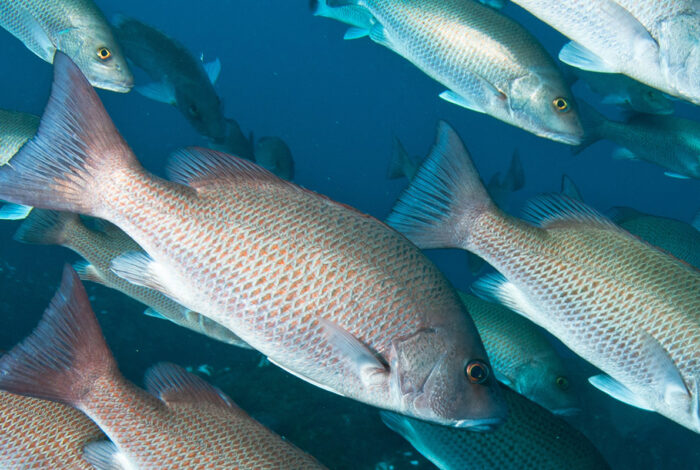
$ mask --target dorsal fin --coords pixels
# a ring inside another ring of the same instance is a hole
[[[599,212],[584,203],[559,194],[549,194],[535,197],[528,202],[523,213],[523,218],[528,221],[543,228],[552,228],[555,224],[577,222],[609,230],[622,230],[609,219]]]
[[[209,149],[196,147],[189,147],[174,152],[169,160],[167,170],[168,176],[172,181],[190,186],[197,189],[213,184],[219,185],[223,182],[235,182],[244,179],[282,183],[286,183],[272,173],[250,161],[224,153]]]
[[[188,404],[207,403],[228,408],[235,407],[234,403],[220,390],[197,376],[172,363],[159,363],[147,370],[144,380],[147,391],[161,400],[169,406],[176,406],[180,404]]]

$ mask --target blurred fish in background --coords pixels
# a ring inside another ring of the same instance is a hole
[[[700,122],[674,116],[642,114],[634,114],[624,122],[610,120],[582,101],[580,105],[586,131],[584,140],[574,151],[578,153],[599,140],[607,139],[615,143],[618,147],[613,154],[613,158],[623,160],[643,160],[664,167],[666,176],[683,179],[700,178]]]
[[[260,166],[266,169],[281,178],[290,181],[294,179],[294,161],[290,150],[286,143],[279,137],[262,137],[256,142],[255,153],[255,162]]]
[[[36,134],[39,124],[39,117],[32,114],[8,110],[0,109],[0,166],[9,164],[10,160],[25,143]],[[32,208],[28,206],[7,203],[0,206],[0,220],[19,220],[24,218],[31,212]]]
[[[0,5],[0,25],[24,43],[26,47],[39,57],[52,64],[56,50],[63,52],[73,60],[93,86],[104,89],[124,93],[130,91],[133,85],[133,77],[118,43],[113,36],[112,31],[103,14],[92,0],[1,0]]]
[[[366,8],[376,20],[367,33],[373,41],[386,47],[410,61],[425,73],[449,89],[439,96],[448,101],[471,110],[487,114],[540,136],[571,145],[579,144],[583,134],[573,96],[554,62],[534,36],[514,21],[490,8],[473,1],[453,0],[402,0],[398,1],[378,0],[326,0],[329,7],[357,6]]]
[[[252,161],[255,161],[254,140],[252,133],[248,136],[244,135],[238,122],[231,118],[225,118],[226,134],[224,140],[218,143],[213,141],[207,142],[207,146],[212,149]]]

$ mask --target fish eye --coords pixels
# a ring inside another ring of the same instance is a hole
[[[107,48],[105,47],[102,47],[98,48],[97,53],[99,59],[104,61],[110,59],[112,55],[111,51]]]
[[[195,104],[191,104],[187,109],[189,114],[196,117],[197,116],[199,115],[198,110],[198,109]]]
[[[568,390],[569,386],[569,382],[567,378],[562,376],[558,376],[556,379],[556,383],[558,387],[562,390]]]
[[[568,112],[570,108],[568,101],[565,98],[561,97],[557,97],[552,102],[557,111],[562,112]]]
[[[465,368],[465,374],[471,383],[478,384],[484,383],[488,379],[489,375],[489,367],[483,362],[479,360],[475,360],[468,363]]]

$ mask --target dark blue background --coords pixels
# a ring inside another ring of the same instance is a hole
[[[484,180],[506,167],[514,149],[519,149],[525,168],[527,186],[511,200],[511,212],[517,214],[524,201],[537,193],[558,191],[563,172],[574,178],[588,203],[602,210],[612,206],[631,206],[639,210],[689,221],[700,208],[700,181],[665,178],[663,170],[650,164],[612,160],[610,142],[597,143],[576,157],[566,145],[544,140],[489,117],[448,104],[437,97],[444,88],[402,58],[367,39],[343,41],[344,25],[310,15],[306,1],[272,0],[133,1],[97,1],[109,19],[117,11],[156,26],[208,60],[219,57],[224,65],[216,88],[225,102],[225,114],[238,120],[245,132],[282,137],[290,146],[296,161],[296,182],[380,218],[385,218],[406,181],[386,181],[392,134],[399,136],[411,154],[424,156],[433,142],[436,120],[448,120],[463,137]],[[410,447],[380,424],[371,408],[336,397],[305,384],[272,367],[258,367],[258,354],[225,347],[170,325],[135,314],[143,309],[138,304],[106,289],[90,285],[96,311],[106,311],[100,318],[125,374],[138,382],[146,366],[163,359],[187,365],[210,364],[215,368],[214,379],[247,410],[318,457],[332,468],[373,468],[379,461],[392,461],[400,468],[412,468]],[[700,438],[657,415],[637,411],[615,402],[584,383],[592,368],[573,356],[571,366],[578,371],[578,384],[589,403],[583,416],[574,420],[618,468],[698,467]],[[34,326],[58,282],[62,261],[76,258],[57,248],[22,246],[10,240],[17,223],[0,226],[2,283],[0,347],[9,348]],[[121,132],[147,167],[161,174],[169,153],[179,147],[204,144],[176,109],[133,94],[99,93]],[[9,34],[0,30],[0,107],[40,114],[48,96],[52,69]],[[512,4],[503,11],[529,28],[555,57],[565,39]],[[446,251],[429,253],[459,289],[467,289],[473,280],[465,269],[465,253]],[[676,114],[700,120],[700,109],[678,102]],[[579,86],[574,90],[590,99],[595,99]],[[616,109],[598,107],[612,117]],[[419,467],[430,468],[423,459],[417,459]]]

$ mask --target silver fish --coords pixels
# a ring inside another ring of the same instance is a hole
[[[462,248],[477,254],[491,264],[501,275],[484,277],[472,287],[479,296],[495,299],[546,329],[579,355],[607,373],[588,379],[592,384],[614,397],[644,409],[653,410],[696,432],[700,432],[700,271],[640,240],[583,203],[558,196],[541,197],[530,202],[526,214],[533,225],[505,214],[490,199],[459,137],[447,124],[441,122],[433,151],[394,208],[387,222],[405,234],[421,248]]]
[[[472,110],[484,113],[543,137],[574,145],[579,143],[583,134],[572,95],[555,63],[533,36],[519,24],[490,8],[473,1],[455,0],[334,0],[328,5],[351,4],[364,7],[378,20],[369,31],[370,38],[407,59],[428,75],[449,88],[439,96],[449,101]]]
[[[117,14],[113,20],[116,36],[130,61],[147,73],[155,81],[149,84],[136,87],[136,91],[151,99],[176,106],[198,133],[216,142],[223,142],[227,131],[221,101],[213,86],[219,74],[221,66],[218,59],[208,64],[204,64],[193,56],[182,44],[151,26],[132,18]]]
[[[577,153],[601,139],[609,139],[620,147],[613,153],[613,158],[625,160],[644,160],[663,167],[667,176],[684,179],[691,178],[700,178],[700,122],[674,116],[635,114],[624,122],[611,121],[590,106],[582,102],[580,106],[586,129],[585,139],[579,147],[573,150]]]
[[[478,333],[457,295],[440,271],[406,238],[375,219],[276,177],[250,162],[210,150],[194,148],[178,152],[170,166],[171,181],[162,180],[143,169],[110,120],[97,95],[66,56],[58,55],[55,61],[54,87],[38,133],[14,158],[12,167],[0,167],[0,197],[15,203],[39,203],[38,207],[82,213],[114,222],[148,253],[129,253],[112,261],[111,270],[131,283],[157,289],[179,303],[222,324],[282,368],[322,388],[382,408],[449,425],[487,429],[501,423],[507,413]]]
[[[67,54],[81,70],[93,86],[117,92],[129,92],[133,84],[133,78],[120,47],[114,38],[110,27],[102,13],[92,0],[0,0],[0,25],[20,40],[35,54],[47,62],[52,63],[57,50]]]
[[[515,0],[513,1],[572,40],[560,51],[559,58],[567,64],[594,72],[621,73],[666,93],[700,104],[700,50],[697,32],[700,28],[700,12],[698,0]]]

